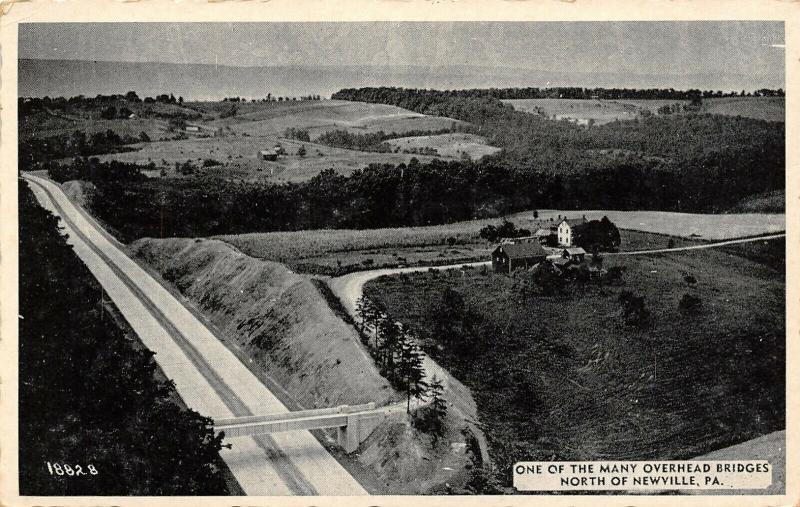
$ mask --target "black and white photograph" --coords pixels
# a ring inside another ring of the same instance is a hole
[[[3,370],[3,385],[13,373],[13,448],[14,469],[4,468],[4,505],[38,498],[38,506],[89,496],[93,506],[140,497],[311,497],[504,495],[513,506],[568,496],[576,506],[623,498],[637,506],[654,496],[679,495],[681,503],[726,501],[728,505],[759,505],[788,496],[787,433],[787,335],[787,274],[795,244],[787,245],[787,187],[787,22],[782,19],[499,21],[72,21],[15,21],[15,103],[3,100],[3,121],[15,121],[16,143],[3,134],[4,199],[14,199],[13,244],[4,246],[2,263],[17,259],[17,276],[2,287],[19,301],[12,319],[14,359]]]

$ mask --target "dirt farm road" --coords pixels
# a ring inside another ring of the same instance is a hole
[[[289,412],[286,408],[221,341],[178,300],[123,252],[116,241],[109,235],[84,211],[72,203],[56,183],[25,173],[25,178],[42,206],[59,216],[75,252],[92,272],[145,345],[156,353],[155,359],[168,378],[174,380],[178,392],[188,406],[202,414],[217,418],[226,418],[250,415]],[[233,449],[223,449],[220,454],[247,495],[270,496],[293,495],[367,495],[366,491],[324,448],[307,430],[229,439]]]

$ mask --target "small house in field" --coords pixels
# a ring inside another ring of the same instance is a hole
[[[574,228],[587,222],[585,218],[579,219],[569,219],[563,218],[557,227],[557,239],[559,244],[566,247],[572,246],[574,241]]]
[[[258,159],[265,161],[276,161],[278,158],[278,154],[273,150],[260,150],[258,154]]]
[[[524,242],[522,243],[511,243],[499,245],[492,253],[492,263],[494,271],[500,273],[511,273],[513,270],[521,268],[526,269],[542,262],[546,260],[548,253],[538,242]]]
[[[188,124],[187,122],[185,129],[186,132],[200,132],[200,126],[198,125],[192,124]]]
[[[587,251],[580,247],[568,247],[562,251],[562,258],[569,260],[573,262],[579,263],[583,262]]]

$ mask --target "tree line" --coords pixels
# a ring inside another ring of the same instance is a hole
[[[22,97],[18,98],[18,112],[20,116],[31,114],[38,111],[57,110],[65,111],[71,108],[82,109],[90,109],[105,106],[123,101],[134,103],[152,104],[157,102],[168,104],[183,104],[183,97],[176,98],[173,94],[162,94],[155,97],[146,97],[142,100],[135,91],[130,91],[125,94],[113,94],[107,95],[99,94],[93,97],[88,97],[81,95],[70,97]]]
[[[451,97],[476,98],[489,98],[505,100],[514,99],[538,99],[551,98],[574,99],[607,99],[651,100],[656,99],[665,100],[691,100],[699,98],[744,97],[785,97],[784,89],[767,89],[732,91],[690,89],[686,90],[676,90],[672,88],[651,88],[647,89],[629,88],[623,88],[549,87],[545,88],[533,87],[510,87],[508,88],[491,88],[448,90],[444,92]],[[342,90],[333,94],[331,98],[339,100],[361,100],[352,98],[364,89],[351,89]]]
[[[422,399],[426,394],[429,386],[425,381],[425,371],[423,367],[424,355],[417,345],[411,330],[390,317],[382,307],[363,297],[358,300],[356,309],[357,327],[365,344],[371,352],[379,368],[381,374],[390,381],[395,388],[407,392],[407,411],[410,412],[410,398]]]
[[[77,157],[84,157],[92,155],[135,151],[135,149],[125,146],[141,142],[150,142],[150,136],[143,131],[136,137],[127,134],[121,136],[113,130],[109,129],[104,132],[96,132],[88,136],[84,131],[77,130],[70,134],[65,134],[40,138],[35,137],[20,141],[18,145],[19,166],[25,170],[32,169],[36,164],[64,158]]]
[[[338,129],[325,132],[316,138],[313,142],[328,146],[353,150],[385,153],[390,152],[399,152],[400,148],[385,142],[388,140],[407,137],[439,135],[468,130],[467,128],[459,129],[453,121],[452,127],[435,130],[412,130],[402,133],[392,132],[388,133],[381,130],[373,133],[360,134]]]
[[[254,98],[248,99],[244,97],[234,96],[236,97],[227,97],[223,98],[222,102],[241,102],[245,103],[248,102],[255,103],[262,102],[260,103],[273,102],[294,102],[299,100],[302,101],[317,101],[322,100],[321,96],[317,94],[302,95],[299,98],[295,96],[274,96],[269,92],[265,97],[258,99]]]
[[[171,380],[160,380],[152,352],[137,344],[120,328],[105,305],[110,304],[101,287],[59,233],[59,220],[39,206],[26,183],[21,183],[19,198],[20,233],[19,238],[20,269],[19,288],[19,432],[20,487],[22,495],[228,495],[218,454],[223,436],[214,434],[210,419],[179,405]],[[75,475],[76,465],[81,466],[84,475]],[[91,475],[90,464],[98,474]]]
[[[196,168],[191,177],[149,179],[140,174],[147,166],[123,165],[82,158],[66,163],[48,164],[50,174],[55,180],[87,179],[98,185],[91,210],[119,232],[125,242],[142,237],[178,236],[189,237],[258,232],[334,228],[372,228],[432,225],[474,219],[499,217],[525,209],[648,209],[690,212],[712,212],[730,209],[743,197],[782,186],[783,172],[755,163],[742,170],[748,159],[705,155],[708,164],[669,170],[650,162],[628,162],[608,166],[605,171],[589,170],[567,175],[530,171],[515,171],[490,157],[479,162],[434,160],[423,164],[413,158],[407,165],[374,164],[345,176],[329,169],[304,182],[282,183],[236,181]],[[753,157],[753,163],[766,160]]]

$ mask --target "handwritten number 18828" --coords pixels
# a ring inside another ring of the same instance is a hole
[[[98,471],[94,465],[90,464],[86,467],[89,472],[85,471],[81,465],[76,465],[72,466],[66,463],[52,463],[48,461],[46,463],[50,475],[64,476],[64,475],[72,477],[74,476],[93,475],[98,475]]]

